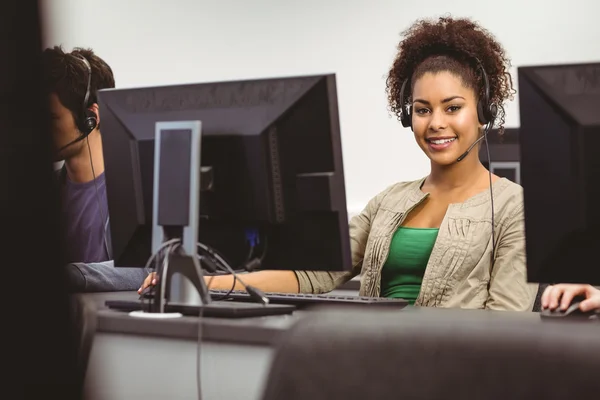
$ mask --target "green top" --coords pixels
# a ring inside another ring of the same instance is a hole
[[[414,304],[419,294],[424,273],[439,231],[437,228],[420,228],[400,227],[394,234],[391,242],[388,257],[382,269],[381,282],[381,297],[400,298],[408,300],[410,304]]]

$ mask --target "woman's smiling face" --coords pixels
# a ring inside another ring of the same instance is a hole
[[[477,140],[480,133],[480,125],[477,113],[477,98],[474,90],[466,86],[461,77],[447,71],[427,72],[415,81],[412,94],[412,127],[418,144],[432,162],[443,166],[452,165]],[[475,157],[477,157],[477,151],[473,151]]]

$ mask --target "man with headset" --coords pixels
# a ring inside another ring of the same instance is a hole
[[[51,131],[54,147],[55,161],[65,161],[58,175],[60,186],[62,219],[64,231],[65,256],[68,262],[98,262],[110,260],[107,199],[105,188],[104,165],[96,91],[105,88],[113,88],[115,84],[111,68],[90,50],[76,49],[67,54],[59,46],[47,49],[43,53],[44,87],[49,94],[51,117]]]
[[[73,291],[135,290],[146,274],[145,270],[115,268],[111,259],[109,219],[104,170],[104,162],[100,126],[100,114],[97,102],[97,90],[116,87],[111,67],[90,49],[75,48],[72,52],[65,52],[60,46],[44,49],[42,56],[43,86],[50,99],[51,125],[55,162],[64,161],[63,166],[57,173],[61,199],[61,221],[68,278]]]

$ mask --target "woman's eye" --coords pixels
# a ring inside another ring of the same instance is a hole
[[[448,109],[448,111],[452,112],[456,112],[456,111],[460,110],[461,107],[459,106],[450,106]]]
[[[429,110],[425,108],[420,108],[416,110],[417,115],[418,114],[422,114],[420,115],[427,113]]]

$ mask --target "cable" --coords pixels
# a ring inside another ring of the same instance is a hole
[[[213,299],[213,300],[218,301],[224,300],[228,298],[231,293],[235,290],[235,286],[237,281],[237,279],[235,275],[233,277],[232,284],[231,288],[227,291],[227,293],[223,295]],[[210,285],[214,276],[215,275],[211,275],[211,278],[208,285],[208,289],[210,290]],[[225,268],[225,273],[226,271],[228,275],[229,273]]]
[[[266,234],[264,237],[264,243],[263,252],[260,258],[261,263],[263,262],[265,257],[266,257],[268,246],[268,237]]]
[[[151,255],[147,262],[145,266],[146,270],[151,268],[150,266],[153,260],[168,246],[172,244],[177,243],[181,240],[177,238],[173,238],[175,239],[170,239],[162,243],[158,250],[155,253]]]
[[[243,285],[246,291],[250,296],[253,299],[264,305],[268,304],[269,300],[267,296],[260,290],[250,285],[247,285],[237,274],[231,267],[227,266],[229,271],[234,277],[236,279]]]
[[[165,241],[154,254],[149,257],[146,263],[146,269],[150,266],[155,259],[159,267],[156,270],[156,276],[160,279],[163,275],[168,273],[169,267],[169,255],[174,253],[177,249],[181,247],[181,241],[179,238],[176,238]],[[197,396],[199,400],[202,400],[202,376],[201,372],[202,356],[202,319],[204,315],[204,308],[205,304],[204,304],[198,308],[198,342],[196,346],[196,384]],[[161,282],[160,289],[160,298],[159,300],[160,308],[159,312],[164,312],[164,304],[162,300],[165,296],[166,285]],[[214,277],[212,275],[207,285],[210,286]],[[164,252],[164,256],[161,264],[161,256]],[[154,299],[156,301],[156,295]]]
[[[236,281],[240,282],[251,297],[264,305],[269,304],[269,299],[258,289],[248,285],[242,280],[236,272],[220,254],[211,247],[199,242],[196,247],[201,250],[211,258],[215,261],[215,266],[223,269],[233,275],[234,279],[232,287],[225,297],[234,290]],[[166,250],[166,254],[160,267],[156,272],[159,279],[168,271],[168,255],[181,246],[181,241],[178,237],[164,242],[156,252],[148,260],[146,264],[147,269],[158,257],[157,263],[160,263],[160,256]],[[202,323],[204,305],[199,307],[197,333],[198,337],[197,348],[196,372],[197,384],[197,396],[199,400],[202,399],[201,370],[201,347],[203,327],[203,321]],[[165,285],[161,283],[161,298],[164,298]],[[214,275],[212,275],[207,285],[210,288]],[[201,256],[196,255],[201,262]]]
[[[166,254],[161,265],[160,272],[157,273],[159,277],[165,276],[168,272],[169,262],[169,255],[176,249],[181,246],[179,242],[178,243],[172,244],[167,248]],[[159,302],[159,312],[164,312],[164,299],[166,298],[165,294],[166,288],[165,280],[163,280],[160,285]]]
[[[203,307],[199,307],[197,334],[197,354],[196,352],[197,360],[196,364],[197,396],[198,400],[202,400],[201,376],[201,347],[202,335],[203,321],[202,323],[204,305]]]
[[[197,359],[196,368],[197,368],[196,372],[197,382],[197,396],[199,400],[203,399],[202,398],[201,377],[201,345],[203,329],[203,325],[202,321],[203,315],[203,311],[204,307],[199,307],[198,324],[197,331],[198,329],[197,336],[197,355],[196,353]],[[212,275],[208,283],[209,288],[214,277]]]
[[[216,254],[218,254],[220,258],[218,259],[221,260],[223,262],[228,264],[231,265],[231,264],[227,259],[221,252],[214,248],[206,245],[204,245],[207,251],[209,251],[211,255]]]
[[[221,265],[228,271],[233,275],[234,279],[239,281],[244,287],[246,291],[250,296],[250,297],[264,305],[269,303],[269,300],[262,291],[252,286],[246,284],[239,276],[235,271],[226,261],[222,259],[218,253],[212,252],[210,247],[204,244],[199,242],[197,244],[199,249],[205,250],[209,254],[219,260]],[[235,288],[235,282],[234,285]]]
[[[252,256],[254,252],[255,246],[251,244],[249,250],[249,252],[246,259],[246,262],[249,262],[252,258]]]
[[[228,267],[230,265],[222,258],[210,247],[201,243],[197,243],[198,249],[204,252],[217,261],[216,265],[211,265],[212,272],[216,272],[219,267],[228,274],[230,274]],[[219,301],[227,299],[232,292],[234,291],[237,280],[237,277],[234,273],[233,278],[232,286],[227,293],[213,300]],[[205,258],[201,256],[198,256],[201,264],[206,266],[206,262],[203,263],[204,260],[208,261],[211,258]],[[210,291],[210,282],[208,288]],[[210,263],[214,262],[211,259]],[[221,259],[217,259],[218,256]],[[221,265],[217,266],[217,263]]]
[[[201,347],[203,327],[203,311],[206,304],[202,304],[199,308],[198,313],[197,338],[197,349],[196,354],[197,358],[196,363],[196,373],[197,399],[202,400],[201,370]],[[169,261],[169,255],[173,253],[178,249],[181,248],[181,239],[171,239],[166,247],[163,242],[161,249],[167,248],[160,272],[157,273],[161,276],[168,273]],[[166,285],[162,284],[160,285],[161,291],[160,292],[161,299],[165,298],[165,290]],[[164,312],[164,303],[160,301],[161,308],[158,312]],[[212,276],[208,284],[209,286],[215,276]]]
[[[204,260],[209,262],[202,262],[203,258],[197,254],[195,256],[199,258],[201,268],[206,269],[207,265],[211,269],[215,270],[219,268],[232,275],[234,279],[231,289],[223,296],[217,300],[222,300],[228,297],[235,288],[236,281],[239,281],[251,298],[262,304],[268,304],[269,300],[262,291],[244,282],[237,273],[221,255],[212,248],[198,241],[197,248],[207,255]],[[166,255],[161,264],[158,259],[159,268],[157,268],[155,278],[160,279],[168,270],[168,255],[181,246],[180,239],[174,238],[163,243],[159,249],[154,255],[150,257],[146,265],[147,268],[158,255],[159,258],[165,248],[167,248]],[[165,285],[161,284],[160,299],[164,299],[164,291]],[[208,286],[214,277],[212,276]]]
[[[493,125],[493,121],[491,121],[486,128],[485,136],[484,140],[485,140],[486,149],[488,161],[489,189],[490,187],[491,212],[492,237],[492,246],[491,261],[491,265],[493,265],[495,258],[496,245],[495,236],[495,220],[494,201],[492,184],[491,161],[488,140],[487,135],[489,131]]]
[[[147,261],[144,267],[147,270],[154,270],[155,275],[155,279],[159,279],[161,275],[157,272],[162,264],[161,259],[162,254],[170,248],[170,246],[179,242],[179,239],[175,238],[176,239],[170,239],[161,244],[157,251],[150,256]],[[140,300],[143,310],[145,303],[145,296],[141,296]],[[154,299],[148,299],[148,310],[151,306],[153,304],[153,300],[156,300],[156,295]],[[162,260],[164,264],[164,259],[162,259]]]
[[[180,242],[176,242],[170,244],[164,249],[163,262],[158,264],[159,269],[157,273],[160,278],[166,274],[165,266],[166,266],[168,270],[168,261],[169,255],[174,253],[174,250],[181,246]]]
[[[266,235],[265,234],[264,241],[263,251],[260,257],[256,257],[245,263],[243,269],[246,271],[251,272],[257,269],[260,269],[265,258],[267,253],[268,245],[268,236]]]
[[[201,347],[203,328],[203,311],[206,304],[202,304],[199,308],[198,313],[197,338],[197,349],[196,354],[197,358],[196,363],[196,375],[197,397],[200,400],[202,399],[201,368]],[[166,251],[166,255],[162,264],[162,268],[158,274],[161,276],[168,273],[168,269],[169,265],[168,260],[170,254],[174,253],[177,249],[181,248],[181,239],[171,239]],[[166,285],[161,284],[161,299],[165,299],[165,289]],[[215,276],[211,276],[208,285],[209,287]],[[160,247],[164,249],[164,244]],[[161,307],[163,303],[161,300]],[[164,311],[162,308],[160,312]]]

